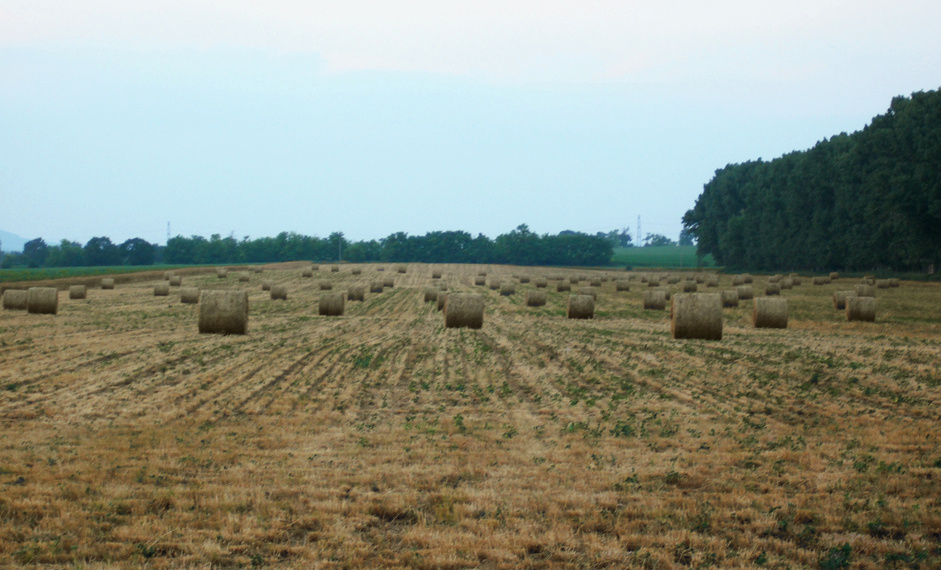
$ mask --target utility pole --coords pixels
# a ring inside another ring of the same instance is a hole
[[[167,223],[167,242],[166,242],[168,245],[169,240],[171,237],[171,228],[169,220]]]
[[[641,246],[642,245],[642,241],[641,222],[641,217],[642,216],[638,215],[637,224],[637,246]]]

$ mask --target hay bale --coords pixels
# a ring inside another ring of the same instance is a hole
[[[172,276],[173,278],[174,273],[173,271],[165,271],[164,274],[164,280],[170,280]]]
[[[356,301],[363,302],[365,299],[365,286],[361,285],[352,285],[348,287],[347,298],[348,301]]]
[[[836,310],[845,310],[846,304],[846,300],[848,297],[855,296],[855,291],[835,291],[833,294],[833,305]]]
[[[697,283],[693,280],[694,281],[688,281],[684,282],[683,287],[683,293],[693,293],[697,292],[698,287]]]
[[[667,279],[667,283],[671,285],[679,284],[680,280],[680,276],[675,274],[670,274]]]
[[[661,287],[654,290],[658,291],[662,291],[664,294],[665,299],[668,303],[671,299],[672,295],[672,293],[669,287]]]
[[[477,286],[485,286],[486,284],[486,278],[483,276],[476,276],[474,279],[474,285]]]
[[[649,289],[650,288],[655,288],[660,286],[660,281],[659,277],[648,277],[647,284]]]
[[[486,277],[488,273],[484,270],[478,270],[477,276]]]
[[[783,276],[779,274],[776,274],[769,276],[768,281],[770,283],[778,283],[782,280]]]
[[[874,286],[875,284],[875,279],[869,277],[865,277],[861,279],[860,278],[859,284],[867,285],[871,285]]]
[[[745,285],[736,287],[737,293],[738,291],[739,300],[749,300],[754,298],[753,289],[751,285]]]
[[[437,296],[437,300],[436,307],[438,311],[442,311],[444,309],[448,295],[448,293],[444,291],[440,291]]]
[[[249,282],[250,280],[250,274],[246,272],[244,272],[240,274],[238,278],[238,282]]]
[[[673,296],[671,308],[671,331],[674,339],[694,339],[721,340],[723,327],[722,300],[720,294],[709,293],[707,294],[679,294]]]
[[[498,290],[501,288],[502,282],[500,279],[491,279],[488,285],[489,289],[494,290]]]
[[[506,281],[501,283],[500,288],[500,296],[510,296],[515,294],[516,290],[516,286],[514,282],[510,281]]]
[[[200,293],[198,328],[200,334],[246,334],[247,330],[249,306],[247,292],[243,291],[217,290],[205,290]]]
[[[839,279],[841,275],[837,272],[832,272],[830,273],[829,274],[829,280],[834,281]]]
[[[376,269],[377,272],[384,272],[385,270],[386,269],[382,266],[377,266]]]
[[[571,291],[571,283],[566,280],[560,280],[557,284],[557,292],[566,292]]]
[[[717,275],[710,275],[706,280],[706,288],[717,288],[719,285],[719,280]]]
[[[196,304],[199,302],[200,294],[200,289],[196,287],[182,287],[180,290],[181,303],[186,304]]]
[[[405,265],[398,265],[396,268],[397,273],[401,274],[405,274],[407,271],[407,266]]]
[[[900,287],[900,280],[897,278],[889,278],[889,285],[891,288],[895,288]]]
[[[310,270],[313,271],[319,271],[319,265],[317,264],[312,264]]]
[[[54,287],[30,287],[27,291],[27,312],[35,314],[57,314],[58,302],[58,290]]]
[[[263,281],[261,287],[262,291],[270,291],[272,283],[269,281]]]
[[[546,305],[548,296],[546,290],[528,290],[525,296],[525,302],[526,306],[537,307]]]
[[[447,291],[448,289],[448,283],[443,281],[438,283],[437,288],[438,286],[439,291]]]
[[[788,314],[787,299],[782,297],[771,298],[766,297],[755,299],[752,320],[755,328],[787,328]]]
[[[737,289],[730,289],[728,290],[724,290],[721,292],[722,304],[724,308],[731,308],[739,306],[739,297]]]
[[[815,286],[828,284],[828,278],[827,278],[823,276],[814,276],[812,281]]]
[[[156,296],[169,296],[169,283],[159,283],[154,286],[153,295]]]
[[[780,295],[781,291],[781,286],[780,282],[772,283],[770,282],[766,285],[765,292],[766,296]]]
[[[602,286],[602,282],[600,278],[593,278],[588,280],[589,286],[594,287],[600,287]]]
[[[593,300],[597,301],[598,294],[597,290],[592,287],[580,287],[576,293],[576,295],[584,295],[591,296]]]
[[[370,293],[382,293],[384,288],[382,281],[375,281],[370,283]]]
[[[780,282],[780,286],[781,290],[789,290],[793,289],[793,279],[789,277],[784,277]]]
[[[387,276],[383,279],[382,284],[384,288],[394,288],[394,277],[390,275],[391,276]]]
[[[354,275],[359,275],[362,273],[362,269],[359,267],[355,267],[351,269],[351,274]]]
[[[483,296],[476,294],[460,294],[452,293],[447,295],[446,302],[444,308],[446,328],[465,328],[478,329],[482,328],[484,313],[484,305]]]
[[[318,288],[322,291],[324,291],[331,290],[333,286],[331,282],[327,280],[321,280],[319,281],[318,282]]]
[[[27,290],[8,289],[3,292],[2,305],[4,310],[27,310],[28,304],[28,294]]]
[[[666,296],[665,291],[657,289],[658,290],[648,290],[644,292],[643,303],[644,301],[644,309],[655,310],[664,310],[666,307]]]
[[[226,279],[228,275],[228,270],[225,268],[217,268],[216,271],[217,278],[222,279]]]
[[[106,290],[114,290],[115,282],[113,278],[103,278],[100,283],[101,289]]]
[[[744,276],[739,274],[732,277],[732,284],[733,286],[737,286],[744,285],[745,283]]]
[[[879,289],[887,289],[890,287],[889,280],[887,279],[878,279],[875,283],[875,287]]]
[[[312,278],[313,276],[314,271],[310,269],[306,269],[302,271],[301,276],[304,278]]]
[[[875,297],[875,288],[873,285],[865,284],[858,284],[854,286],[855,292],[856,297]]]
[[[425,303],[432,302],[436,302],[439,290],[435,287],[428,286],[423,288],[423,298]]]
[[[619,292],[626,291],[630,291],[630,282],[627,280],[618,280],[615,285],[616,291]]]
[[[86,285],[72,285],[69,289],[69,299],[85,299],[87,295],[86,289]]]
[[[270,289],[270,300],[287,300],[288,295],[286,286],[282,284],[273,284]]]
[[[252,269],[252,270],[254,273],[259,274],[263,273],[263,268],[257,266]]]
[[[182,284],[182,277],[177,275],[173,275],[169,280],[169,286],[174,287],[180,287]]]
[[[583,295],[579,294],[569,296],[567,308],[567,318],[572,319],[593,319],[594,315],[594,311],[595,299],[590,295]]]
[[[543,277],[539,277],[534,280],[533,283],[536,288],[547,288],[548,283],[547,279]]]
[[[695,276],[695,280],[697,284],[703,284],[706,282],[707,276],[703,273],[696,273]]]
[[[865,275],[863,279],[870,284],[873,284],[875,280],[875,276],[871,275]]]
[[[569,276],[568,280],[571,285],[576,285],[580,282],[581,278],[579,275],[573,275]]]
[[[743,279],[745,284],[752,284],[754,280],[753,276],[750,274],[743,274]]]
[[[330,268],[330,272],[337,273],[339,272],[339,267],[336,265],[332,265]]]
[[[790,277],[792,284],[792,286],[801,286],[802,282],[802,280],[800,276],[796,274],[792,274]]]
[[[345,306],[344,297],[341,293],[325,293],[320,296],[318,311],[320,316],[340,316],[343,314]]]
[[[440,270],[433,270],[432,273],[432,279],[440,279],[442,276],[442,271]]]
[[[875,322],[875,309],[876,301],[874,297],[870,296],[863,297],[857,296],[846,297],[846,313],[847,321],[862,321]]]

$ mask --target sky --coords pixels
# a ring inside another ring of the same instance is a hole
[[[350,240],[379,239],[397,231],[419,236],[431,231],[458,230],[495,237],[525,223],[533,232],[637,230],[678,238],[682,218],[717,170],[731,164],[803,150],[834,134],[857,131],[888,108],[892,97],[941,88],[941,3],[935,1],[808,1],[456,0],[351,0],[330,2],[303,0],[2,0],[0,8],[0,230],[53,243],[109,236],[116,244],[136,236],[162,245],[170,234],[261,238],[287,231],[323,237],[340,230]]]

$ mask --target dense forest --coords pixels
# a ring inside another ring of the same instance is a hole
[[[106,237],[94,237],[84,245],[66,240],[56,245],[48,245],[40,237],[27,242],[22,253],[5,254],[1,266],[60,267],[170,264],[225,264],[294,261],[298,260],[366,262],[488,263],[526,265],[607,265],[612,258],[614,246],[631,242],[626,231],[592,235],[568,231],[553,235],[537,235],[524,224],[492,240],[482,234],[475,237],[464,231],[440,231],[427,233],[423,236],[412,236],[399,232],[379,240],[350,242],[338,231],[323,239],[285,231],[275,237],[236,239],[215,234],[208,239],[198,236],[171,238],[163,248],[136,237],[117,245]]]
[[[807,151],[794,152],[768,162],[760,160],[730,165],[716,172],[691,210],[683,218],[684,227],[697,238],[699,255],[712,254],[719,264],[729,267],[772,270],[875,270],[882,269],[922,271],[941,259],[941,91],[929,91],[892,99],[891,107],[860,131],[823,140]]]

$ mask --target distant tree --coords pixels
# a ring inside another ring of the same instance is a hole
[[[141,238],[132,238],[122,243],[119,248],[124,263],[132,266],[151,265],[155,263],[155,247],[151,244]]]
[[[660,234],[652,233],[648,233],[644,239],[644,247],[663,246],[677,246],[676,242]]]
[[[679,238],[678,245],[683,246],[691,246],[695,245],[694,240],[695,235],[692,230],[688,228],[683,228],[679,234]]]
[[[84,265],[84,250],[80,243],[62,239],[59,244],[49,248],[49,255],[45,264],[50,267],[78,267]]]
[[[121,253],[118,247],[107,237],[92,237],[83,248],[85,265],[90,266],[113,266],[121,264]]]
[[[24,243],[23,255],[29,267],[40,267],[44,265],[48,254],[48,246],[42,238],[37,238]]]

